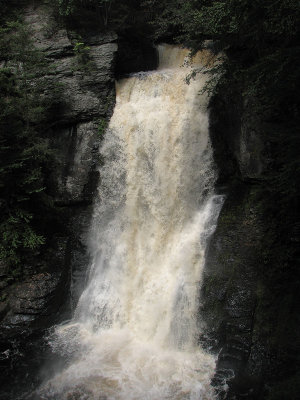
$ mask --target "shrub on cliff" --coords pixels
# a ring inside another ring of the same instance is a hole
[[[1,205],[0,228],[0,258],[10,265],[10,272],[16,275],[21,273],[24,260],[34,253],[45,241],[44,232],[48,212],[51,216],[51,199],[46,193],[46,185],[45,181],[47,170],[51,157],[45,133],[47,129],[47,113],[52,104],[52,99],[44,95],[47,84],[46,73],[49,67],[45,58],[33,45],[31,41],[28,27],[20,20],[12,20],[1,25],[0,32],[0,55],[1,59],[0,80],[0,169]]]

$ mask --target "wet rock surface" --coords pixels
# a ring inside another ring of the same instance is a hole
[[[261,121],[254,111],[255,105],[253,101],[242,99],[238,88],[224,88],[211,101],[210,127],[215,159],[219,172],[219,191],[226,194],[225,202],[218,221],[217,228],[211,240],[208,250],[201,294],[202,301],[200,311],[205,328],[206,345],[218,355],[217,368],[213,383],[218,390],[220,399],[264,399],[267,370],[267,347],[261,337],[257,337],[257,318],[260,312],[258,305],[260,301],[259,290],[261,283],[261,271],[263,267],[263,239],[265,232],[262,210],[255,200],[255,182],[261,178],[265,167],[262,155],[264,150],[260,139]],[[255,352],[255,364],[251,361]]]
[[[220,392],[220,399],[283,400],[297,399],[299,391],[299,351],[300,345],[299,328],[299,314],[296,310],[299,302],[297,275],[273,258],[270,263],[270,255],[275,252],[273,238],[275,228],[272,223],[276,217],[265,212],[268,207],[263,188],[266,183],[265,178],[271,163],[267,139],[264,135],[267,117],[258,114],[254,99],[243,99],[238,88],[224,87],[211,102],[210,126],[215,159],[219,171],[218,190],[227,196],[218,221],[217,228],[212,238],[208,249],[202,289],[200,313],[204,327],[203,341],[205,345],[217,354],[217,369],[213,382]],[[260,139],[264,137],[264,147]]]
[[[99,159],[98,151],[100,139],[96,132],[99,126],[94,122],[84,122],[73,126],[59,129],[51,139],[51,143],[55,154],[56,168],[52,173],[50,178],[51,180],[52,190],[56,200],[59,205],[71,205],[91,202],[95,188],[94,184],[98,177],[98,172],[97,168]]]
[[[57,201],[65,205],[92,201],[96,181],[98,177],[97,166],[99,162],[98,150],[102,132],[99,128],[99,123],[103,128],[105,120],[110,116],[113,108],[115,96],[114,79],[114,72],[117,49],[117,36],[113,33],[94,34],[79,38],[75,33],[59,28],[48,10],[42,7],[28,9],[25,19],[32,29],[34,43],[40,50],[44,52],[51,66],[48,77],[48,91],[45,95],[51,95],[56,89],[59,93],[59,99],[52,116],[54,127],[49,137],[49,143],[55,157],[55,164],[49,179],[50,191]],[[74,49],[79,41],[85,47],[85,57]]]
[[[232,178],[237,177],[245,181],[251,181],[251,179],[259,179],[265,170],[267,162],[265,151],[266,150],[261,138],[261,133],[263,126],[261,115],[257,114],[255,99],[243,99],[239,92],[239,88],[226,88],[222,94],[222,90],[217,96],[214,96],[211,102],[210,125],[211,137],[214,150],[214,156],[219,169],[219,182],[227,184]]]
[[[5,303],[6,307],[0,323],[0,364],[2,372],[0,398],[4,400],[15,399],[38,380],[38,371],[45,357],[47,350],[43,337],[47,328],[58,320],[58,314],[66,315],[65,296],[69,289],[69,283],[70,277],[69,273],[68,258],[66,254],[67,238],[56,238],[56,244],[44,254],[46,260],[39,260],[39,265],[32,265],[27,268],[28,272],[27,277],[21,282],[7,286],[4,290],[6,297]],[[41,272],[35,273],[36,269]]]
[[[230,377],[227,383],[230,387],[230,393],[225,395],[224,398],[259,398],[257,393],[263,373],[259,367],[256,373],[247,369],[253,343],[253,328],[257,303],[258,267],[261,263],[261,237],[263,233],[259,211],[248,203],[249,195],[248,188],[240,187],[235,193],[228,196],[218,221],[217,229],[211,241],[207,256],[207,261],[202,290],[203,303],[200,312],[206,322],[207,334],[212,340],[210,344],[212,348],[219,352],[216,375],[213,382],[217,385]],[[253,386],[253,381],[257,382]]]
[[[153,45],[141,37],[136,37],[134,38],[123,38],[119,41],[118,46],[119,44],[118,54],[116,64],[116,74],[117,78],[127,75],[134,72],[148,71],[156,69],[158,64],[158,55],[157,51],[153,46]]]
[[[53,127],[48,138],[49,148],[54,156],[54,164],[48,179],[48,192],[55,200],[56,207],[61,207],[61,223],[64,227],[64,233],[48,238],[48,248],[36,257],[30,265],[26,265],[26,275],[22,281],[16,282],[6,276],[5,266],[0,267],[0,354],[1,382],[0,399],[7,400],[21,398],[24,393],[31,390],[41,379],[39,372],[44,360],[49,358],[49,350],[44,338],[47,330],[52,325],[69,317],[81,294],[89,263],[89,255],[87,251],[87,241],[94,193],[99,177],[99,147],[104,126],[112,111],[115,99],[114,76],[115,61],[117,49],[116,35],[112,33],[86,35],[80,39],[88,49],[88,56],[84,62],[74,50],[78,36],[58,26],[47,7],[39,6],[29,6],[25,14],[25,19],[32,31],[33,42],[46,56],[49,61],[48,87],[43,95],[50,96],[57,90],[59,97],[50,117]]]

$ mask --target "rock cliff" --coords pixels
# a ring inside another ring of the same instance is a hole
[[[217,387],[226,381],[230,388],[227,392],[221,393],[220,398],[233,399],[288,399],[297,397],[298,384],[297,369],[299,349],[299,337],[297,326],[300,320],[294,306],[300,301],[297,292],[297,274],[287,267],[286,257],[276,260],[274,255],[284,252],[287,247],[281,242],[275,241],[277,226],[277,216],[268,211],[270,201],[264,188],[268,183],[268,173],[272,157],[269,148],[268,138],[264,134],[267,124],[266,117],[258,113],[255,99],[243,99],[238,88],[223,87],[211,102],[210,127],[216,162],[219,170],[219,182],[218,190],[227,196],[218,221],[218,225],[209,245],[203,282],[200,315],[206,326],[204,343],[218,355],[217,370],[214,381]]]
[[[48,191],[54,199],[56,206],[61,207],[61,217],[66,229],[49,239],[50,245],[46,251],[38,255],[32,266],[27,267],[27,275],[22,282],[2,285],[0,336],[1,366],[3,366],[1,399],[17,398],[19,390],[23,392],[30,379],[33,383],[38,380],[37,368],[42,364],[44,355],[42,335],[52,324],[66,318],[72,308],[76,303],[84,281],[88,264],[88,257],[86,245],[89,223],[91,217],[93,196],[99,176],[98,168],[99,162],[98,149],[105,122],[113,109],[115,96],[114,79],[115,62],[117,51],[116,35],[112,33],[89,35],[80,39],[88,49],[88,60],[82,63],[78,54],[73,49],[79,39],[75,34],[59,27],[53,19],[49,9],[41,6],[27,8],[25,15],[25,20],[31,28],[33,41],[36,47],[42,51],[50,62],[49,85],[44,95],[51,93],[55,87],[59,86],[61,95],[57,110],[53,110],[52,121],[53,128],[48,140],[50,149],[56,158],[48,182]],[[1,275],[5,277],[5,266],[1,266]],[[16,378],[18,385],[12,385]],[[28,372],[24,374],[25,365]]]
[[[42,336],[51,325],[68,317],[81,292],[89,260],[86,243],[94,193],[99,176],[99,161],[98,149],[105,124],[111,114],[115,99],[114,78],[135,71],[156,67],[156,52],[140,43],[136,46],[123,38],[117,53],[117,36],[113,33],[86,33],[81,36],[57,25],[46,7],[27,8],[25,19],[31,27],[35,45],[44,53],[52,65],[46,96],[59,86],[61,95],[57,107],[52,113],[52,132],[48,138],[49,148],[53,150],[55,160],[48,181],[48,189],[61,211],[62,224],[67,228],[50,238],[50,246],[26,268],[27,274],[22,282],[11,283],[1,278],[0,326],[0,361],[2,369],[0,399],[12,400],[36,385],[40,378],[38,371],[45,358],[50,359]],[[224,88],[211,102],[211,133],[215,158],[219,171],[218,191],[227,195],[217,228],[210,242],[201,296],[200,316],[207,329],[202,339],[218,355],[217,372],[214,379],[216,386],[227,379],[230,391],[219,396],[229,399],[277,400],[297,398],[285,393],[295,392],[295,370],[298,360],[300,337],[295,334],[299,320],[295,306],[300,297],[296,286],[291,284],[291,275],[286,275],[272,267],[277,279],[272,279],[270,270],[266,272],[268,261],[268,238],[272,233],[271,222],[266,220],[263,208],[257,194],[257,183],[264,185],[264,175],[270,161],[267,140],[263,139],[264,119],[256,110],[255,99],[243,98],[238,88]],[[6,266],[0,263],[0,278],[6,275]],[[82,43],[85,55],[75,50],[77,43]],[[280,287],[280,276],[286,280]]]

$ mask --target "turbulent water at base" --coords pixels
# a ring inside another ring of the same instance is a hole
[[[199,93],[206,80],[206,75],[200,74],[188,84],[184,81],[192,66],[187,61],[188,51],[162,44],[159,48],[160,63],[157,71],[135,74],[117,83],[117,102],[101,150],[105,165],[101,167],[101,181],[92,230],[91,249],[94,255],[88,284],[80,299],[73,320],[57,327],[50,341],[53,349],[64,354],[69,359],[65,368],[41,387],[39,393],[41,399],[144,400],[201,400],[216,399],[210,383],[215,367],[215,358],[197,345],[200,330],[198,310],[199,292],[207,240],[214,230],[223,199],[213,193],[215,178],[211,144],[208,133],[208,96]],[[208,52],[203,51],[194,57],[193,66],[199,67],[207,60]]]

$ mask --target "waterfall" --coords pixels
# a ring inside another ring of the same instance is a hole
[[[158,48],[160,59],[158,70],[145,73],[138,73],[116,83],[116,106],[101,148],[104,165],[100,168],[101,178],[94,214],[90,247],[93,257],[88,284],[80,299],[73,320],[56,327],[51,343],[54,350],[62,352],[68,359],[67,366],[39,389],[43,399],[144,400],[188,400],[214,399],[215,395],[210,383],[215,367],[215,358],[199,347],[199,318],[197,314],[202,273],[207,240],[214,230],[223,199],[214,194],[215,173],[208,130],[208,94],[199,94],[207,79],[206,74],[199,74],[188,85],[184,80],[192,69],[203,65],[210,55],[205,51],[197,54],[191,62],[187,50],[161,44]]]

